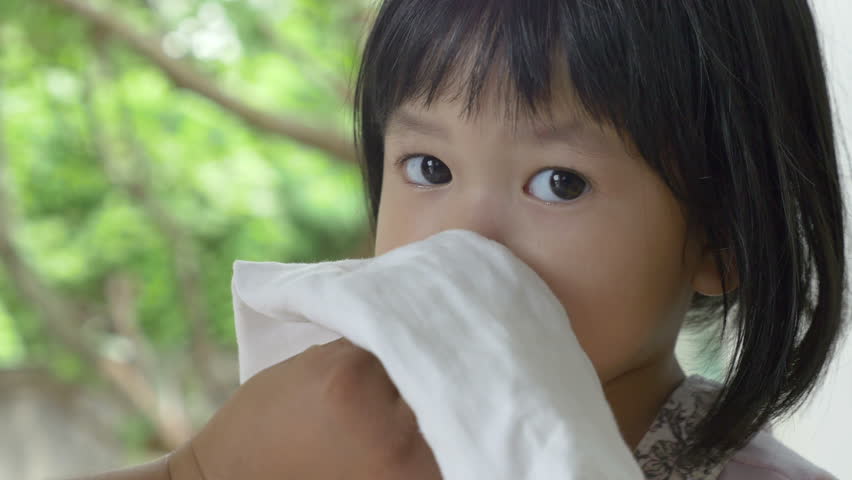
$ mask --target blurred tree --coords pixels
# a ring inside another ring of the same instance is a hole
[[[0,368],[23,372],[48,371],[57,382],[103,393],[132,413],[123,424],[93,417],[92,423],[109,423],[115,435],[124,437],[128,451],[161,451],[177,447],[236,385],[236,362],[230,290],[232,260],[313,261],[370,254],[359,174],[350,135],[350,93],[359,44],[371,11],[367,0],[2,0],[0,6]]]

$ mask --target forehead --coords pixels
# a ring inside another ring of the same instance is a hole
[[[546,119],[523,117],[514,122],[505,120],[500,117],[487,114],[487,110],[483,110],[474,118],[469,118],[460,114],[458,107],[454,108],[440,102],[428,110],[405,104],[395,111],[389,122],[386,138],[395,138],[413,135],[432,137],[446,140],[451,139],[454,122],[474,122],[481,127],[499,130],[514,139],[526,140],[537,143],[561,143],[572,144],[589,129],[588,123],[576,115],[555,115]]]
[[[409,119],[417,114],[423,116],[438,115],[446,119],[450,112],[457,112],[458,119],[464,121],[499,121],[512,130],[520,129],[545,128],[575,121],[588,121],[591,117],[583,107],[576,93],[567,64],[560,55],[554,55],[548,85],[531,91],[527,88],[519,88],[507,70],[506,59],[495,59],[482,82],[477,81],[472,56],[460,59],[448,73],[436,84],[431,85],[429,89],[419,89],[409,90],[390,111],[386,111],[384,126],[386,130],[410,125]]]
[[[466,109],[466,105],[458,91],[446,90],[429,104],[424,99],[409,99],[396,108],[388,117],[384,135],[386,139],[395,139],[410,136],[425,136],[447,140],[451,138],[455,126],[464,123],[473,124],[486,129],[499,131],[512,139],[541,144],[577,144],[581,137],[600,137],[608,131],[590,117],[580,105],[572,90],[563,84],[554,86],[552,95],[538,103],[534,112],[527,108],[511,104],[506,98],[515,98],[502,91],[499,83],[491,82],[483,91],[473,109]]]
[[[480,108],[466,114],[464,110],[465,103],[446,95],[427,106],[423,101],[408,101],[399,106],[389,117],[383,139],[387,148],[413,148],[409,142],[419,145],[421,141],[436,141],[450,145],[476,144],[486,138],[492,146],[498,144],[557,152],[578,151],[596,157],[641,157],[637,147],[629,135],[620,131],[612,124],[592,118],[569,92],[554,95],[551,102],[541,106],[536,116],[524,111],[513,117],[507,115],[506,104],[499,95],[490,93],[482,97]]]
[[[576,95],[567,73],[562,69],[553,77],[550,87],[533,101],[524,101],[523,97],[505,76],[501,76],[499,67],[490,72],[482,89],[473,97],[467,89],[469,72],[453,74],[451,80],[431,98],[423,94],[412,94],[389,113],[384,123],[386,135],[391,136],[410,130],[428,133],[437,133],[447,127],[438,123],[448,121],[492,123],[498,123],[505,129],[514,133],[527,132],[545,136],[574,125],[596,123],[582,106]]]

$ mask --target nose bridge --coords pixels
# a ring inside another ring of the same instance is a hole
[[[508,199],[508,192],[498,190],[497,186],[488,184],[488,182],[479,182],[458,188],[453,192],[452,207],[448,208],[444,217],[445,221],[444,230],[455,229],[462,229],[469,230],[496,241],[502,241],[502,236],[509,218]]]

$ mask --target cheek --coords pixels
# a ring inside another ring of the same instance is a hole
[[[402,225],[398,222],[404,221],[405,217],[399,215],[399,210],[403,208],[393,197],[393,193],[388,186],[389,182],[385,181],[382,186],[381,195],[381,201],[379,205],[376,227],[375,249],[374,254],[378,256],[400,246],[400,233],[406,230],[406,225]],[[386,179],[389,172],[385,171],[384,175]]]
[[[579,341],[595,366],[603,382],[612,379],[667,348],[672,347],[691,296],[688,271],[684,266],[681,254],[685,231],[680,215],[664,197],[653,202],[643,202],[643,213],[621,208],[576,219],[559,232],[548,232],[547,236],[535,245],[526,245],[524,258],[545,280],[565,307]]]
[[[416,241],[422,240],[435,233],[428,223],[423,221],[423,215],[418,215],[418,211],[422,211],[422,205],[418,204],[417,196],[405,195],[398,191],[402,187],[391,182],[385,182],[382,189],[382,200],[379,207],[376,229],[375,255],[380,255],[394,249]]]
[[[592,208],[566,214],[566,221],[556,221],[552,215],[516,214],[504,212],[498,241],[505,244],[545,280],[566,309],[577,337],[604,382],[620,375],[667,348],[672,348],[692,294],[689,282],[689,269],[684,266],[682,254],[685,237],[685,226],[677,202],[663,185],[650,180],[635,190],[625,187],[617,200],[596,202]],[[447,210],[431,217],[418,196],[404,193],[403,186],[388,181],[383,188],[377,226],[376,255],[438,233]],[[433,197],[428,204],[433,210],[437,204]],[[640,175],[631,175],[631,182],[639,179]]]

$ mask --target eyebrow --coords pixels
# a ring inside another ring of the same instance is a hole
[[[390,118],[388,122],[387,135],[392,136],[402,135],[409,132],[438,138],[444,140],[450,140],[450,131],[449,127],[422,117],[403,109],[398,109]],[[570,144],[575,143],[584,130],[585,123],[578,119],[571,119],[555,125],[540,124],[532,128],[519,129],[519,137],[545,144],[556,143],[565,143]]]

